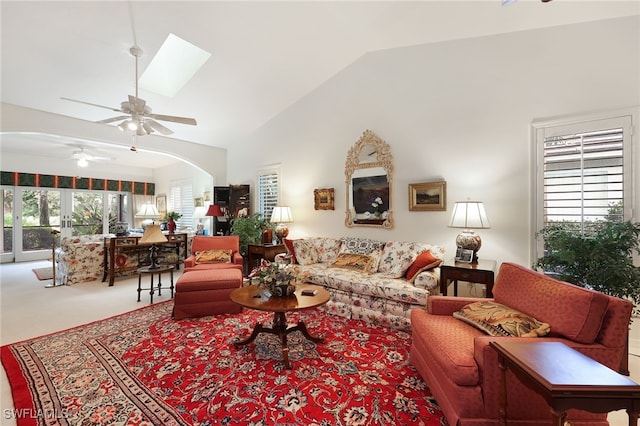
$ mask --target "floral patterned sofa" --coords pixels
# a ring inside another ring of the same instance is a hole
[[[60,246],[56,250],[56,283],[61,284],[70,285],[84,282],[101,280],[104,272],[103,264],[104,260],[104,238],[115,236],[112,234],[100,234],[96,235],[87,235],[61,238]]]
[[[307,281],[324,287],[331,293],[331,299],[324,307],[328,312],[337,315],[406,330],[410,329],[411,310],[415,308],[426,309],[428,295],[438,293],[440,272],[439,265],[444,257],[444,249],[439,246],[413,242],[382,241],[358,238],[330,238],[318,237],[284,241],[292,263],[298,264]]]

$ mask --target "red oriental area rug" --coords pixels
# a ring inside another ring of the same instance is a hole
[[[256,321],[270,323],[273,314],[248,310],[238,314],[173,321],[170,317],[173,302],[165,302],[76,328],[1,347],[2,362],[7,372],[14,398],[15,410],[3,412],[16,418],[19,425],[310,425],[446,425],[446,421],[422,379],[409,363],[410,333],[328,315],[317,309],[290,315],[289,322],[305,321],[312,335],[325,336],[325,343],[307,341],[299,331],[288,335],[292,370],[284,369],[279,337],[261,333],[252,344],[235,349],[233,343],[249,335]]]

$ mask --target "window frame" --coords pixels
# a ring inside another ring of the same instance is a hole
[[[633,168],[635,153],[633,149],[634,136],[633,129],[638,117],[638,112],[634,109],[623,109],[589,114],[579,114],[549,119],[534,120],[531,124],[531,145],[532,153],[531,184],[533,197],[532,201],[531,228],[531,257],[532,261],[542,256],[544,252],[544,241],[535,237],[536,233],[544,227],[545,214],[544,161],[544,141],[548,133],[568,134],[572,132],[576,133],[590,131],[596,128],[604,128],[596,124],[617,121],[623,132],[623,221],[632,220],[635,205],[634,192],[635,183],[633,178],[636,172]]]

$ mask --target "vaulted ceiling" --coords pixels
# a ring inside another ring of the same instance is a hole
[[[561,0],[545,3],[535,0],[525,0],[503,7],[500,0],[460,1],[306,1],[70,1],[2,1],[1,5],[2,65],[1,98],[3,102],[90,121],[102,120],[119,114],[105,109],[61,100],[66,97],[117,108],[134,90],[134,60],[129,51],[135,40],[145,53],[140,59],[141,74],[168,35],[172,33],[210,52],[211,57],[194,77],[175,97],[171,98],[141,90],[140,95],[156,113],[197,118],[198,126],[162,122],[175,132],[169,137],[224,148],[255,130],[368,52],[399,47],[639,14],[639,1],[591,1]],[[3,150],[23,149],[20,143],[11,144],[3,137]]]

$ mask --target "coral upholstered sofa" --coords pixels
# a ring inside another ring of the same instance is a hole
[[[500,373],[497,354],[488,342],[497,339],[533,339],[528,337],[492,336],[453,315],[471,302],[482,303],[477,299],[433,296],[428,299],[428,310],[412,310],[412,333],[411,362],[424,378],[451,426],[498,425]],[[482,299],[494,301],[525,314],[550,327],[550,332],[545,337],[532,337],[548,341],[559,341],[617,371],[626,352],[627,333],[633,305],[630,302],[559,281],[527,268],[511,263],[503,263],[500,268],[493,291],[494,299]],[[551,424],[550,408],[540,396],[525,386],[508,370],[508,425],[524,425],[535,426]],[[574,425],[607,425],[606,414],[594,414],[576,410],[568,410],[568,420]]]
[[[204,236],[196,235],[193,239],[191,247],[191,255],[184,260],[184,272],[200,270],[227,268],[236,268],[242,271],[243,267],[243,258],[239,251],[239,238],[237,235],[225,236]],[[222,260],[217,255],[224,251],[229,252],[229,259]],[[207,252],[214,256],[205,256]]]

